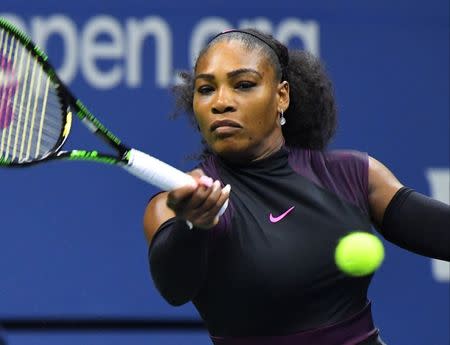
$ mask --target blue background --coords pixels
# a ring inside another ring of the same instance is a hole
[[[115,85],[98,89],[83,70],[81,62],[89,52],[80,50],[84,29],[100,16],[106,16],[117,23],[127,43],[126,28],[131,18],[140,21],[155,15],[168,26],[171,39],[171,72],[190,68],[190,46],[194,29],[208,18],[221,19],[236,28],[246,20],[263,19],[271,25],[274,33],[289,20],[317,25],[318,54],[325,62],[335,86],[339,112],[339,129],[331,147],[364,150],[389,167],[403,183],[431,196],[426,170],[432,168],[449,168],[449,0],[347,1],[303,1],[285,0],[280,2],[240,1],[192,1],[181,4],[165,1],[80,1],[72,2],[1,0],[0,13],[21,20],[25,30],[33,35],[32,23],[59,15],[76,29],[74,52],[69,58],[76,62],[76,70],[68,81],[72,90],[114,132],[126,142],[184,170],[190,169],[195,163],[185,157],[199,150],[198,137],[184,119],[173,121],[168,118],[174,108],[168,86],[157,81],[156,42],[147,38],[142,53],[142,83],[133,87],[126,82],[125,61],[129,52],[125,49],[124,58],[97,60],[97,68],[105,73],[115,67],[122,68],[124,75]],[[148,199],[156,190],[119,169],[101,165],[71,162],[46,164],[27,169],[0,170],[0,209],[0,319],[55,318],[98,318],[199,319],[192,305],[175,308],[168,305],[155,291],[148,273],[147,248],[142,229],[142,215]],[[433,279],[430,259],[418,256],[386,243],[386,260],[376,275],[370,289],[375,320],[387,344],[449,345],[449,283]],[[209,344],[206,332],[196,332],[26,332],[12,331],[7,335],[10,344]],[[59,34],[51,35],[44,48],[57,68],[62,66],[67,48]],[[98,143],[84,130],[75,128],[67,146],[74,148],[98,147]],[[288,42],[291,47],[308,48],[298,36]],[[107,43],[111,38],[106,32],[97,39]]]

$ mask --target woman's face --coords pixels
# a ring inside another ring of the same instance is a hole
[[[275,72],[268,60],[258,49],[250,50],[244,47],[241,42],[233,40],[228,42],[219,42],[215,44],[199,59],[195,73],[195,80],[193,104],[194,113],[202,135],[212,150],[219,155],[233,161],[249,161],[262,158],[280,148],[283,143],[282,131],[279,122],[279,112],[287,109],[289,102],[289,88],[287,82],[279,83],[275,78]]]

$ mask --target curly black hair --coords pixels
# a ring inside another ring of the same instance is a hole
[[[272,36],[253,29],[246,29],[227,32],[217,35],[199,54],[197,61],[203,56],[210,47],[220,41],[240,40],[248,49],[259,49],[261,53],[265,55],[274,68],[276,78],[280,81],[284,80],[288,81],[290,88],[290,104],[284,115],[287,122],[282,128],[284,138],[287,146],[321,150],[325,148],[335,133],[337,122],[337,114],[333,86],[321,61],[310,53],[300,50],[290,50]],[[176,98],[176,116],[181,111],[189,115],[192,124],[197,126],[193,112],[194,78],[193,73],[183,72],[180,75],[182,82],[172,88]]]

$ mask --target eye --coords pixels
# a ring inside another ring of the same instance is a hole
[[[215,89],[212,86],[208,85],[203,85],[197,88],[197,92],[203,95],[206,95],[212,92]]]
[[[245,90],[249,89],[255,86],[256,84],[256,83],[249,81],[241,81],[237,83],[235,87],[236,89]]]

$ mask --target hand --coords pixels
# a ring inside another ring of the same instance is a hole
[[[216,225],[219,221],[218,212],[229,197],[230,191],[229,184],[222,189],[219,180],[213,181],[211,178],[207,177],[201,169],[197,169],[189,173],[195,179],[195,184],[182,187],[169,192],[167,198],[167,206],[175,212],[177,218],[187,220],[197,228],[208,229]]]

